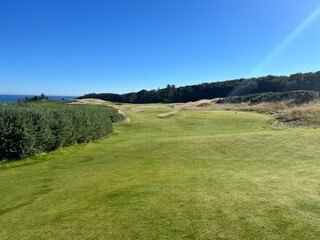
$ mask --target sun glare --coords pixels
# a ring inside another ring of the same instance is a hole
[[[277,57],[281,51],[282,51],[293,41],[309,26],[320,16],[320,6],[314,11],[299,25],[273,50],[265,57],[249,75],[248,77],[252,77],[257,76],[261,70],[265,67]]]

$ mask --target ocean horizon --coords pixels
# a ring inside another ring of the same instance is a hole
[[[20,98],[20,100],[24,100],[26,97],[30,98],[35,96],[37,95],[11,95],[1,94],[0,97],[0,103],[12,103],[17,102]],[[76,96],[48,96],[49,100],[55,100],[70,99],[74,99],[78,97]]]

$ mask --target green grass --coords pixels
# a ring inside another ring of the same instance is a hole
[[[126,109],[126,113],[133,123],[125,125],[116,125],[113,135],[107,139],[88,144],[65,148],[61,150],[20,162],[1,166],[0,175],[0,239],[320,239],[320,129],[296,129],[272,130],[266,125],[271,116],[253,113],[226,111],[181,111],[169,118],[157,118],[159,114],[169,112],[169,109],[148,109],[143,112],[136,113]]]

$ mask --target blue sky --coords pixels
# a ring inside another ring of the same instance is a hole
[[[147,89],[154,89],[164,87],[168,84],[179,86],[254,76],[275,75],[287,75],[298,72],[320,71],[320,0],[163,0],[159,1],[143,0],[0,0],[0,94],[39,94],[43,92],[48,95],[80,95],[92,92],[109,92],[122,93]]]

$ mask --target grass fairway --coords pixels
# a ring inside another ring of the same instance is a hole
[[[0,239],[320,239],[320,129],[300,129],[270,130],[266,123],[271,116],[253,113],[226,111],[179,111],[174,116],[166,118],[157,118],[159,114],[169,112],[168,109],[147,109],[143,112],[132,112],[129,108],[124,111],[131,120],[131,124],[116,125],[113,135],[109,138],[93,143],[71,147],[14,164],[2,166],[0,173]]]

